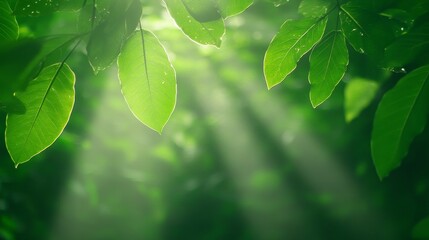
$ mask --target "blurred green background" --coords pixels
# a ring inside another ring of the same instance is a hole
[[[272,90],[266,90],[262,69],[263,55],[271,39],[286,18],[293,17],[297,7],[295,3],[276,8],[268,2],[258,1],[244,13],[227,20],[227,31],[221,48],[201,46],[189,40],[180,32],[159,1],[144,1],[142,26],[157,35],[166,48],[177,72],[178,90],[177,106],[162,135],[150,130],[133,117],[122,96],[115,66],[94,76],[81,47],[68,62],[77,75],[77,99],[71,119],[65,131],[54,145],[31,161],[15,169],[4,146],[4,138],[0,139],[0,239],[71,239],[107,240],[124,239],[348,239],[410,239],[413,226],[429,214],[429,168],[429,129],[415,140],[402,166],[380,183],[370,157],[370,135],[375,103],[366,109],[359,118],[346,125],[344,118],[342,83],[329,101],[314,111],[308,99],[308,58],[303,58],[290,79]],[[75,33],[78,13],[62,13],[19,20],[22,34],[39,36],[55,33]],[[375,78],[387,73],[373,66],[362,56],[353,54],[346,81],[352,76]],[[2,112],[0,126],[4,127],[5,116]]]

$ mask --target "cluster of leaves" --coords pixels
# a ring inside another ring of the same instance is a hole
[[[280,83],[295,69],[299,60],[310,50],[310,67],[308,78],[311,85],[310,100],[315,108],[327,100],[346,73],[349,60],[348,43],[357,53],[366,54],[376,67],[400,72],[417,65],[418,67],[398,81],[395,87],[384,94],[380,102],[375,116],[371,143],[373,159],[380,179],[386,177],[390,171],[399,165],[414,137],[424,129],[429,111],[429,86],[428,82],[429,68],[425,61],[420,60],[422,53],[428,50],[428,28],[427,15],[429,1],[392,1],[388,0],[378,1],[349,1],[345,2],[325,0],[303,0],[298,9],[303,18],[286,21],[269,46],[264,59],[264,71],[268,88],[271,88]],[[374,99],[381,83],[365,79],[355,78],[348,81],[345,91],[345,104],[346,120],[351,121]]]
[[[140,0],[115,1],[111,0],[74,1],[64,0],[16,0],[13,11],[7,0],[1,0],[0,5],[0,73],[0,108],[7,112],[6,145],[15,165],[25,162],[48,147],[57,139],[68,122],[74,103],[74,74],[66,62],[69,57],[80,44],[85,44],[87,56],[95,73],[107,69],[116,59],[123,94],[132,112],[140,121],[160,133],[173,111],[176,100],[176,85],[175,72],[163,47],[153,33],[142,29],[140,22],[142,8]],[[414,137],[423,130],[427,122],[429,107],[429,66],[424,56],[429,47],[428,23],[429,0],[377,0],[301,0],[298,11],[300,18],[286,20],[269,45],[264,58],[264,74],[269,89],[287,79],[303,56],[310,51],[310,66],[308,78],[311,85],[310,100],[315,108],[328,99],[347,72],[350,50],[365,55],[375,68],[382,68],[401,73],[411,70],[386,92],[381,88],[382,84],[393,82],[395,78],[372,80],[358,77],[350,79],[345,78],[345,104],[346,120],[351,121],[376,98],[378,92],[382,97],[375,116],[372,137],[372,155],[379,177],[383,178],[399,165]],[[225,19],[242,12],[252,4],[254,0],[164,0],[165,7],[184,34],[197,43],[220,47],[225,30]],[[35,39],[18,38],[19,27],[15,16],[36,16],[66,10],[79,11],[79,34],[43,37]],[[68,54],[59,60],[54,53],[62,49],[69,49]],[[270,0],[277,7],[290,0]]]

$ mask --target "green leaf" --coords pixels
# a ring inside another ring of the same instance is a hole
[[[322,37],[326,28],[327,18],[320,19],[304,18],[305,19],[293,20],[287,20],[282,26],[280,30],[273,39],[268,48],[265,54],[264,63],[264,73],[268,89],[270,89],[284,80],[296,67],[297,63],[303,55],[309,51]]]
[[[333,91],[344,75],[349,61],[349,56],[345,39],[341,31],[335,31],[328,34],[313,50],[310,57],[310,63],[309,80],[311,84],[310,97],[311,102],[314,108],[321,104],[330,97]]]
[[[376,95],[379,88],[379,84],[373,81],[361,78],[354,78],[349,81],[346,85],[345,90],[345,118],[347,122],[350,122],[360,114],[362,110],[366,108],[372,101]]]
[[[223,18],[226,18],[231,16],[236,15],[246,10],[253,2],[253,0],[218,0],[218,7],[219,11]]]
[[[400,37],[394,42],[388,46],[385,50],[384,65],[390,67],[402,67],[414,60],[417,56],[422,55],[426,56],[426,54],[429,49],[429,24],[427,22],[415,28],[411,29],[409,33]]]
[[[340,16],[342,29],[348,41],[355,50],[360,53],[365,53],[378,61],[383,55],[383,48],[394,39],[394,35],[393,31],[389,26],[387,19],[365,7],[365,4],[358,1],[351,1],[341,6]]]
[[[321,17],[326,14],[327,14],[330,9],[334,7],[334,2],[331,0],[304,0],[300,3],[299,8],[299,13],[306,17]]]
[[[127,41],[118,59],[119,76],[122,88],[122,92],[130,109],[137,118],[144,124],[160,133],[170,117],[175,107],[176,99],[176,83],[175,72],[162,45],[152,33],[147,31],[142,30],[139,32],[135,32]]]
[[[413,238],[418,239],[429,239],[429,217],[427,217],[419,222],[417,225],[415,225],[412,231],[412,234]]]
[[[107,68],[114,62],[121,50],[124,41],[135,29],[140,19],[142,8],[139,0],[129,0],[125,2],[114,1],[110,8],[110,15],[105,18],[107,19],[96,27],[91,34],[87,47],[88,57],[92,67],[96,73]]]
[[[18,35],[19,27],[15,17],[13,14],[11,9],[7,1],[2,0],[1,2],[0,0],[0,42],[6,41],[9,40],[14,40],[18,38]]]
[[[394,88],[387,92],[383,97],[379,105],[375,115],[371,144],[373,159],[380,179],[385,177],[395,168],[399,166],[402,158],[406,156],[408,148],[415,136],[419,134],[424,128],[426,124],[429,111],[429,64],[410,73],[401,79]]]
[[[75,76],[71,69],[65,64],[56,63],[43,69],[37,78],[30,82],[26,90],[22,92],[17,92],[16,97],[23,103],[26,108],[26,113],[21,115],[13,114],[8,114],[6,122],[6,145],[10,155],[16,166],[29,160],[34,156],[47,148],[60,136],[68,121],[74,104],[75,94],[74,88],[75,80]]]
[[[164,0],[167,8],[170,14],[182,31],[191,39],[198,43],[205,45],[212,45],[220,47],[221,43],[222,36],[224,35],[225,29],[224,23],[222,17],[212,21],[201,22],[197,20],[188,10],[182,0]]]

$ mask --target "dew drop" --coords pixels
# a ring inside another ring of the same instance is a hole
[[[407,73],[407,70],[405,68],[401,67],[392,67],[394,68],[389,68],[388,70],[394,73],[403,73],[403,74]]]

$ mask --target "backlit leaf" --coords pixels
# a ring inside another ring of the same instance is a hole
[[[329,98],[333,91],[344,75],[349,61],[349,57],[344,35],[339,31],[334,31],[327,35],[313,50],[310,57],[310,65],[309,80],[311,84],[310,99],[313,107],[316,107]]]
[[[327,20],[326,18],[322,19],[304,18],[305,19],[293,20],[287,20],[282,26],[280,30],[273,39],[268,48],[265,54],[264,63],[264,71],[266,82],[268,89],[273,87],[283,81],[296,67],[297,63],[303,55],[309,51],[322,37],[326,27]]]
[[[361,78],[354,78],[349,81],[346,85],[345,90],[345,105],[344,103],[345,109],[345,118],[347,122],[350,122],[360,114],[362,110],[366,108],[372,101],[376,95],[379,88],[379,84],[373,81]]]
[[[74,88],[75,80],[75,76],[71,69],[65,64],[56,63],[43,69],[37,78],[30,82],[25,91],[17,92],[16,96],[24,105],[26,109],[25,114],[8,114],[6,122],[6,144],[10,155],[16,166],[29,160],[34,156],[47,148],[60,136],[68,121],[74,104],[75,94]]]
[[[17,39],[19,27],[14,15],[13,16],[12,11],[7,1],[2,0],[1,2],[0,0],[0,42]]]
[[[386,93],[383,97],[379,105],[375,116],[371,142],[372,154],[376,169],[380,178],[384,178],[395,168],[399,166],[402,159],[407,154],[408,148],[415,136],[419,134],[424,128],[427,122],[429,110],[429,64],[411,72],[400,80],[395,87]]]
[[[174,109],[176,101],[176,85],[175,72],[162,45],[154,35],[150,32],[142,30],[141,32],[135,32],[127,41],[118,58],[119,76],[122,88],[122,92],[130,109],[137,118],[144,124],[160,133],[168,120]]]
[[[220,14],[221,12],[222,17],[226,18],[231,16],[236,15],[246,10],[253,2],[253,0],[218,0],[218,7]]]
[[[222,36],[224,35],[225,29],[223,19],[219,18],[211,21],[200,21],[195,18],[189,11],[182,0],[164,0],[167,8],[171,16],[175,21],[176,23],[184,33],[186,35],[191,39],[201,44],[208,45],[212,45],[220,47],[221,43]]]

